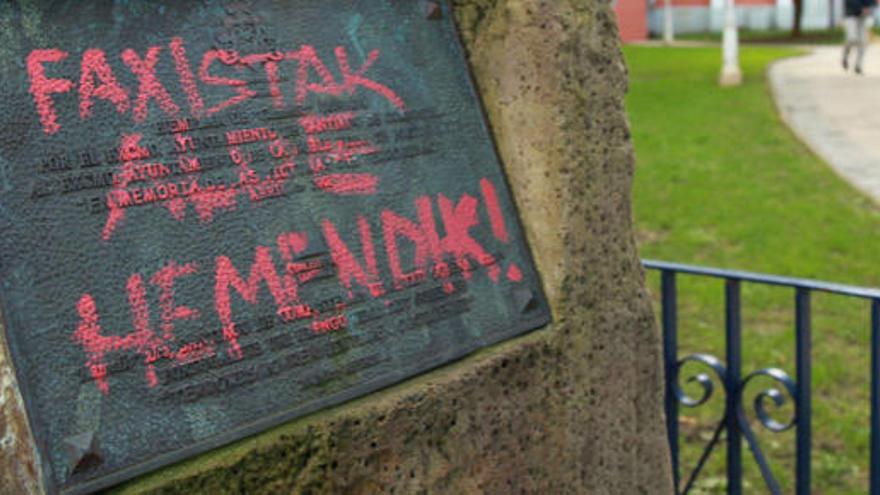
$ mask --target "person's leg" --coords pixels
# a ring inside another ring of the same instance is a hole
[[[848,69],[848,59],[851,48],[856,44],[857,32],[857,18],[848,16],[844,18],[843,24],[845,35],[842,64],[844,69]]]
[[[863,70],[863,63],[868,41],[870,23],[871,19],[867,16],[860,16],[857,21],[857,33],[858,37],[857,40],[857,55],[855,67],[856,74],[862,74]]]

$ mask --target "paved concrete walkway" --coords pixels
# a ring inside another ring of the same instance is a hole
[[[777,104],[784,120],[814,151],[825,160],[845,179],[880,203],[880,45],[875,44],[869,47],[866,57],[865,76],[857,76],[851,72],[844,72],[841,66],[841,47],[816,47],[811,55],[779,61],[770,68],[769,77]]]

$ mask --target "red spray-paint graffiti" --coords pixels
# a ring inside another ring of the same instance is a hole
[[[55,103],[77,87],[80,121],[99,114],[129,115],[134,123],[145,122],[157,111],[174,122],[169,127],[174,152],[163,161],[140,132],[122,133],[112,188],[106,195],[107,214],[100,237],[107,242],[128,222],[132,222],[132,207],[165,208],[172,219],[185,222],[189,206],[201,222],[211,222],[221,212],[236,209],[244,197],[256,208],[270,198],[284,196],[302,155],[315,190],[335,195],[366,196],[379,193],[379,175],[351,170],[359,159],[381,152],[375,142],[356,138],[358,111],[294,114],[296,136],[283,134],[269,127],[247,127],[227,130],[221,135],[232,176],[220,181],[204,178],[209,157],[201,156],[193,123],[254,99],[258,94],[249,79],[261,65],[264,85],[274,109],[307,105],[310,95],[349,97],[360,91],[376,95],[399,112],[407,107],[395,90],[366,75],[378,63],[380,51],[369,51],[355,70],[345,47],[334,48],[335,67],[329,67],[312,45],[304,44],[293,50],[243,54],[233,50],[209,49],[193,64],[183,38],[173,37],[166,46],[156,45],[141,49],[125,48],[116,61],[99,48],[89,48],[81,54],[78,80],[46,76],[64,72],[69,54],[61,49],[32,50],[26,61],[31,91],[44,134],[57,134],[71,117],[58,114]],[[350,325],[344,302],[312,305],[301,300],[301,287],[320,275],[325,268],[322,259],[300,259],[312,240],[305,232],[292,231],[276,235],[274,246],[255,246],[252,259],[234,261],[229,253],[215,256],[212,269],[200,270],[198,263],[171,261],[151,275],[132,273],[125,283],[132,328],[128,333],[109,332],[101,326],[98,303],[88,291],[82,294],[75,307],[80,322],[71,337],[85,350],[87,371],[103,394],[110,391],[107,355],[131,352],[143,358],[147,386],[158,385],[157,365],[162,361],[184,364],[225,354],[232,359],[242,359],[251,347],[242,344],[242,330],[236,325],[235,308],[241,304],[256,305],[273,300],[278,317],[285,321],[310,320],[308,326],[314,334],[343,331]],[[480,270],[493,283],[522,281],[523,273],[514,262],[504,266],[487,248],[486,239],[508,244],[510,239],[494,185],[487,178],[479,182],[479,197],[465,193],[454,199],[443,193],[415,198],[411,216],[385,208],[372,220],[361,214],[355,219],[356,232],[341,231],[329,218],[318,222],[339,284],[351,301],[357,297],[379,298],[434,278],[447,294],[455,291],[454,273],[469,281]],[[212,277],[213,307],[192,307],[176,303],[176,281],[190,277]],[[213,309],[219,323],[216,339],[178,342],[176,326],[202,319]],[[137,88],[126,88],[115,75],[122,64],[137,82]],[[172,63],[178,80],[169,82],[160,65]],[[150,299],[158,306],[157,330],[152,325]]]
[[[380,224],[387,262],[394,286],[399,289],[430,276],[440,281],[447,292],[456,290],[450,279],[452,271],[446,259],[450,259],[467,280],[481,267],[492,282],[500,283],[502,270],[498,261],[477,238],[477,229],[487,226],[498,241],[508,242],[508,236],[494,186],[487,178],[479,182],[484,202],[466,193],[454,200],[443,194],[418,197],[414,202],[415,220],[389,209],[383,210],[375,221]],[[126,284],[133,331],[124,335],[106,335],[101,326],[96,302],[89,292],[82,294],[76,307],[80,322],[72,338],[83,347],[87,357],[85,365],[98,388],[106,394],[110,389],[106,361],[109,353],[134,352],[144,357],[146,383],[151,387],[157,384],[155,365],[161,360],[186,363],[216,355],[217,342],[178,343],[175,336],[175,322],[201,319],[205,309],[178,305],[175,301],[175,281],[183,277],[201,276],[196,262],[179,263],[172,261],[148,278],[158,293],[160,333],[153,331],[144,274],[131,274]],[[245,358],[233,309],[235,299],[257,306],[262,288],[267,290],[279,316],[286,321],[311,319],[310,328],[315,334],[344,330],[349,324],[344,302],[322,313],[299,299],[299,287],[313,278],[321,266],[312,261],[297,261],[297,256],[307,251],[310,239],[304,232],[292,231],[277,235],[275,246],[256,246],[249,267],[235,265],[228,255],[219,255],[214,260],[213,278],[215,311],[220,324],[217,341],[225,342],[226,352],[233,359]],[[340,285],[351,300],[359,290],[376,299],[386,295],[385,281],[381,278],[376,240],[368,218],[358,215],[356,236],[341,231],[328,219],[321,221],[321,229]],[[512,262],[506,270],[507,279],[513,282],[522,281],[522,271]],[[413,243],[413,255],[405,260],[400,242]],[[134,146],[128,158],[142,156],[145,150]],[[127,174],[141,177],[141,168],[130,166]],[[246,134],[237,134],[229,139],[240,144]],[[489,226],[481,224],[481,208]],[[359,237],[359,246],[349,238]],[[440,223],[434,220],[439,212]]]
[[[307,137],[310,169],[317,187],[328,192],[339,194],[353,194],[364,195],[375,194],[378,182],[377,175],[366,173],[326,173],[328,163],[349,163],[358,156],[372,154],[378,152],[378,148],[366,140],[326,140],[319,137],[323,133],[350,129],[356,114],[352,112],[344,112],[324,116],[311,114],[300,118],[299,122]]]
[[[311,93],[339,97],[353,94],[360,89],[376,94],[401,111],[406,107],[403,99],[391,88],[366,76],[367,71],[378,61],[380,51],[372,50],[357,70],[353,71],[346,48],[339,46],[334,49],[338,77],[332,73],[311,45],[303,45],[297,50],[282,52],[277,51],[242,55],[235,51],[214,49],[205,52],[198,67],[198,78],[194,75],[183,38],[173,37],[167,47],[178,77],[177,83],[184,91],[192,117],[196,119],[212,115],[251,99],[258,95],[247,80],[226,75],[231,70],[239,73],[245,68],[262,64],[266,80],[275,108],[285,108],[287,104],[282,85],[282,70],[285,63],[296,63],[293,95],[296,106],[303,106]],[[163,55],[163,46],[155,45],[146,48],[142,55],[131,47],[120,52],[120,60],[139,81],[133,106],[128,96],[132,93],[119,83],[104,51],[99,48],[88,48],[81,56],[79,84],[79,117],[84,120],[92,116],[95,97],[111,102],[119,114],[131,113],[134,122],[143,122],[149,117],[150,102],[155,102],[165,115],[176,117],[180,114],[180,105],[169,92],[169,83],[161,79],[156,68]],[[71,79],[46,77],[47,65],[62,64],[51,71],[64,70],[69,53],[57,48],[31,50],[26,60],[26,68],[30,82],[30,89],[44,134],[55,134],[62,129],[54,100],[71,91],[77,84]],[[311,73],[316,73],[321,81],[310,80]],[[214,102],[205,109],[207,99]],[[204,95],[199,84],[206,86]],[[102,83],[95,87],[96,78]],[[231,88],[233,96],[227,95]]]
[[[141,145],[142,134],[123,135],[119,149],[120,166],[114,177],[114,188],[108,192],[106,201],[108,212],[102,235],[103,240],[109,240],[124,219],[128,208],[152,204],[163,205],[177,221],[184,221],[186,205],[191,204],[203,222],[211,221],[216,210],[231,210],[237,208],[237,196],[245,195],[255,204],[265,199],[284,195],[286,185],[296,169],[296,158],[299,154],[299,148],[274,131],[265,127],[232,130],[225,133],[229,158],[238,168],[238,180],[228,184],[203,185],[199,178],[201,170],[200,159],[194,154],[195,148],[193,138],[187,134],[188,122],[181,119],[174,128],[174,139],[181,179],[172,180],[172,166],[151,160],[150,150]],[[356,115],[353,111],[326,115],[310,114],[297,121],[306,133],[308,145],[308,160],[314,183],[320,190],[339,195],[375,195],[379,179],[377,175],[369,173],[330,173],[327,166],[336,163],[350,163],[358,157],[377,153],[379,148],[366,140],[326,139],[321,135],[332,131],[349,130]],[[245,146],[261,142],[267,149],[270,156],[278,164],[262,177],[255,171],[253,154],[248,152]]]
[[[93,98],[105,99],[113,104],[119,113],[125,113],[128,109],[130,104],[128,91],[121,87],[118,83],[106,60],[104,53],[99,50],[92,49],[85,51],[82,57],[81,73],[79,89],[79,100],[80,116],[83,120],[92,114]],[[100,79],[101,85],[95,87],[95,78]]]
[[[160,287],[160,305],[162,309],[162,337],[155,334],[150,325],[150,312],[142,275],[137,273],[130,276],[126,284],[126,289],[131,310],[133,331],[124,336],[103,334],[95,301],[89,293],[82,294],[77,305],[77,312],[81,321],[72,338],[82,346],[88,358],[86,365],[97,387],[105,394],[109,393],[105,355],[112,352],[132,351],[144,357],[145,377],[148,387],[155,387],[158,382],[154,364],[160,359],[169,359],[187,363],[213,356],[214,349],[212,344],[205,342],[185,344],[176,351],[170,350],[174,340],[174,320],[199,318],[199,312],[184,306],[175,306],[173,296],[173,282],[176,277],[193,274],[197,268],[192,264],[181,266],[171,263],[157,272],[151,279],[152,283]]]
[[[135,122],[142,122],[147,118],[148,114],[147,104],[154,98],[161,109],[169,116],[177,116],[179,108],[156,75],[155,70],[161,46],[150,46],[146,54],[142,59],[133,49],[127,49],[122,52],[121,57],[124,62],[137,77],[139,81],[138,93],[133,110],[133,117]]]

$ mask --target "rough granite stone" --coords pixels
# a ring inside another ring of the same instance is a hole
[[[115,490],[120,493],[267,493],[494,493],[556,493],[664,494],[673,492],[662,408],[663,382],[659,339],[633,237],[630,194],[634,160],[623,102],[627,80],[613,15],[607,2],[576,0],[455,0],[456,15],[554,316],[552,326],[479,352],[471,357],[377,393],[313,415],[143,477]],[[0,479],[24,486],[34,473],[33,456],[17,439],[25,438],[18,399],[9,399],[4,387],[0,409],[17,419],[0,423],[0,440],[12,435],[12,448],[0,441]],[[0,383],[7,384],[8,366],[0,359]],[[29,470],[30,478],[17,475],[19,469]]]
[[[28,495],[42,493],[42,486],[39,471],[38,456],[24,410],[24,404],[19,390],[3,335],[1,323],[0,325],[0,495]]]

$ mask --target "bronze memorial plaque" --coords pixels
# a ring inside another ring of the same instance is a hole
[[[369,0],[82,2],[70,0],[2,5],[0,148],[0,305],[5,330],[51,492],[91,492],[316,410],[373,391],[550,322],[550,314],[446,3],[415,0]]]

